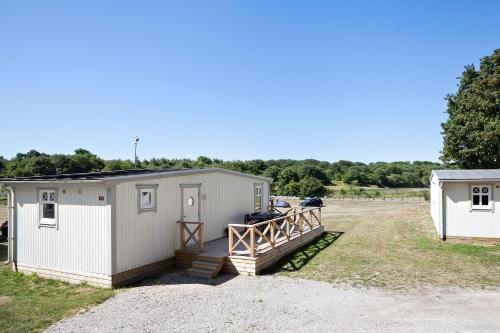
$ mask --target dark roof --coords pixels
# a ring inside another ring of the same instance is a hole
[[[500,169],[479,169],[475,170],[435,170],[433,171],[437,176],[440,180],[493,180],[500,179]]]
[[[120,176],[135,175],[139,175],[151,173],[165,173],[184,170],[190,170],[188,169],[132,169],[128,170],[122,170],[108,171],[98,172],[80,173],[66,174],[48,175],[44,175],[24,177],[20,177],[6,178],[0,179],[0,181],[25,181],[48,180],[101,180],[106,178],[110,178]]]
[[[101,172],[80,173],[68,174],[48,175],[24,177],[17,177],[0,179],[0,182],[33,182],[56,181],[98,181],[116,178],[116,180],[120,180],[150,175],[151,177],[171,174],[176,175],[200,173],[219,172],[258,179],[271,182],[272,180],[265,177],[218,168],[205,168],[199,169],[180,168],[176,169],[141,169],[121,170]]]

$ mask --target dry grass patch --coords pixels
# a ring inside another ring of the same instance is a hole
[[[329,241],[324,237],[300,250],[274,267],[272,272],[276,274],[363,286],[385,287],[394,289],[421,286],[454,286],[467,287],[500,286],[500,245],[468,244],[440,241],[437,236],[429,214],[429,205],[424,203],[356,201],[328,201],[322,215],[325,229],[331,233],[339,233],[340,236],[321,250],[317,250],[318,245]],[[303,262],[302,266],[296,263]]]

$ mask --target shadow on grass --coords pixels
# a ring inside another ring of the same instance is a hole
[[[281,272],[291,272],[300,270],[304,266],[313,258],[336,241],[344,232],[338,232],[326,231],[312,242],[302,247],[293,253],[283,258],[273,266],[261,273],[263,275],[271,274]],[[236,277],[237,275],[222,273],[215,278],[209,279],[198,277],[189,276],[184,269],[177,268],[175,270],[154,275],[128,287],[134,287],[158,285],[200,284],[212,286],[217,286],[225,283]]]
[[[319,237],[311,243],[306,245],[289,255],[283,258],[271,267],[265,270],[262,274],[271,274],[283,272],[292,272],[300,270],[304,266],[319,253],[327,248],[342,236],[343,232],[326,231]]]

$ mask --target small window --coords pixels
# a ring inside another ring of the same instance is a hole
[[[136,185],[137,189],[138,214],[145,212],[156,211],[157,200],[156,196],[157,196],[157,185]]]
[[[57,196],[55,190],[39,190],[40,200],[40,225],[55,225],[56,217],[56,212]]]
[[[472,203],[472,209],[491,209],[491,186],[487,185],[475,185],[471,187]]]
[[[255,185],[254,188],[254,202],[255,206],[254,208],[255,212],[261,212],[262,210],[262,185]]]

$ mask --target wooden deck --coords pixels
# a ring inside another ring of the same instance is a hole
[[[176,267],[190,268],[199,261],[223,261],[222,271],[244,275],[258,275],[262,270],[271,266],[283,257],[319,237],[324,231],[321,221],[320,208],[301,211],[285,217],[263,222],[252,226],[235,224],[229,225],[230,236],[206,242],[201,245],[197,243],[175,252]]]
[[[192,253],[203,256],[221,258],[228,256],[228,241],[226,237],[221,238],[210,241],[204,243],[204,250],[202,251],[199,250],[198,244],[189,246],[182,250],[176,252],[188,253]]]

